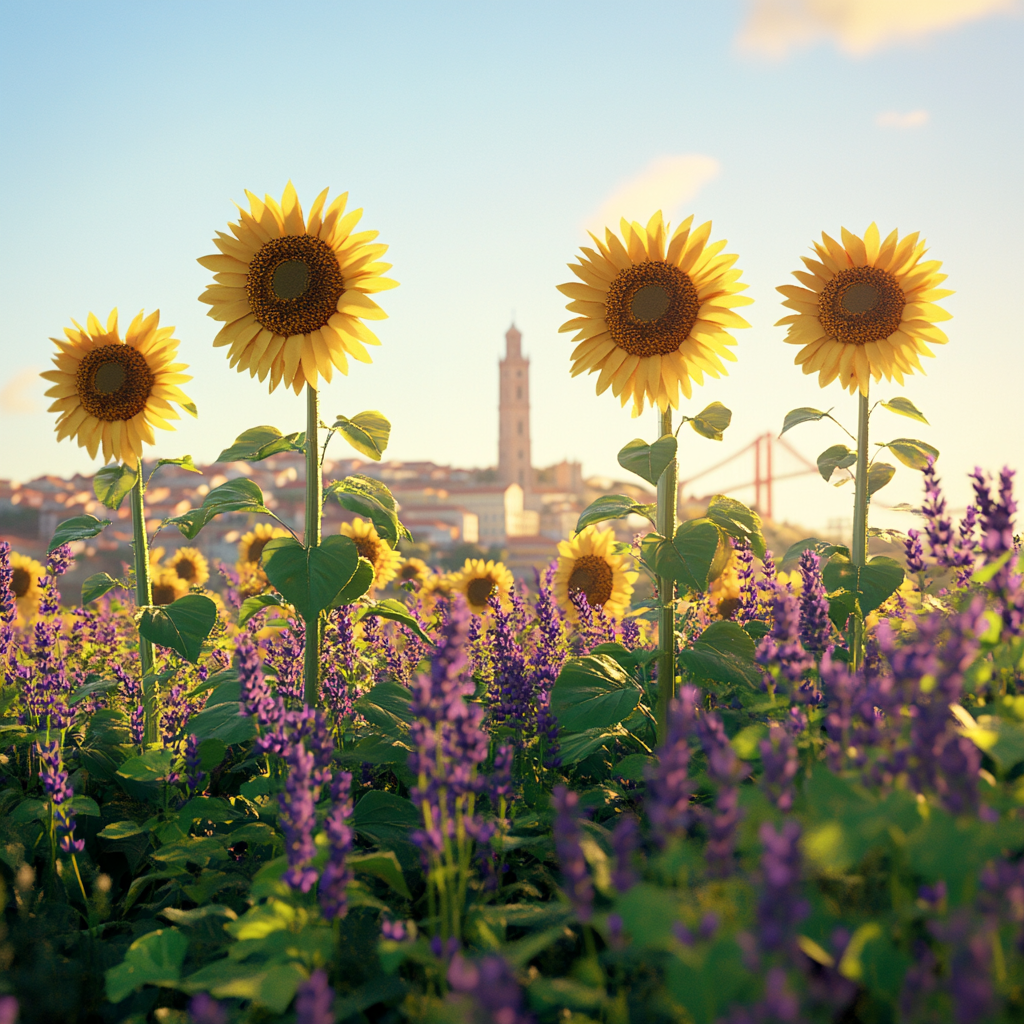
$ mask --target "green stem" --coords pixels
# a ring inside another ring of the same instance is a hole
[[[305,524],[304,543],[307,551],[321,544],[322,512],[322,466],[318,443],[319,415],[319,395],[316,389],[306,384],[307,414],[306,441],[305,448],[306,470]],[[312,707],[317,704],[319,693],[320,652],[322,635],[321,613],[316,609],[305,621],[305,652],[304,657],[305,703]]]
[[[140,459],[137,480],[130,493],[133,530],[137,609],[152,605],[152,590],[147,532],[145,522],[144,499],[145,484],[142,464]],[[154,660],[152,644],[140,634],[139,639],[140,669],[144,711],[144,746],[157,740],[158,729],[154,673]]]
[[[660,604],[659,635],[658,682],[657,729],[659,744],[666,740],[669,705],[674,696],[675,670],[675,642],[674,581],[665,577],[657,577]],[[660,535],[668,540],[674,537],[676,526],[677,496],[677,461],[673,459],[663,473],[657,484],[657,528]],[[670,407],[660,414],[661,427],[659,437],[672,433],[672,412]]]
[[[869,463],[868,455],[870,407],[868,395],[862,392],[859,396],[857,445],[857,466],[855,484],[854,522],[851,550],[852,562],[859,569],[867,564],[867,551]],[[863,618],[857,610],[854,615],[851,633],[851,656],[853,667],[857,668],[862,663],[864,654],[864,627]]]

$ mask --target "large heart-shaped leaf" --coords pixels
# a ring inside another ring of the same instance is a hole
[[[202,741],[218,740],[227,745],[245,742],[256,735],[256,720],[252,717],[241,715],[240,704],[237,700],[213,703],[217,695],[213,695],[210,702],[203,710],[189,720],[188,731]]]
[[[353,577],[359,564],[359,554],[355,542],[349,537],[336,535],[325,538],[319,546],[307,549],[292,537],[278,537],[269,541],[262,551],[262,564],[271,583],[296,610],[304,620],[309,620],[331,606],[339,593]]]
[[[723,441],[724,432],[731,423],[732,412],[720,402],[713,402],[694,417],[684,417],[683,422],[689,422],[693,430],[702,436],[712,440]]]
[[[868,495],[873,494],[888,484],[895,474],[895,467],[890,464],[882,462],[876,462],[871,465],[868,475]]]
[[[181,533],[190,539],[194,539],[207,523],[220,514],[231,512],[239,512],[271,515],[270,510],[265,506],[262,491],[253,481],[241,477],[229,481],[212,490],[205,496],[202,506],[198,509],[192,509],[178,516],[166,519],[162,525],[172,524],[177,525]]]
[[[618,454],[618,463],[625,469],[634,473],[653,485],[657,484],[665,470],[676,456],[677,440],[673,434],[666,434],[650,445],[641,439],[632,439]]]
[[[47,554],[64,544],[79,540],[86,540],[99,534],[105,526],[110,524],[110,520],[100,520],[91,515],[82,514],[63,521],[57,527],[47,550]]]
[[[938,449],[922,441],[908,438],[899,438],[879,447],[886,447],[905,465],[913,469],[923,471],[940,456]]]
[[[134,991],[147,984],[172,988],[180,979],[181,967],[188,949],[189,941],[185,934],[175,928],[150,931],[131,944],[128,949],[123,962],[105,972],[106,996],[111,1003],[119,1003]]]
[[[766,544],[762,530],[762,524],[758,514],[740,501],[721,495],[714,495],[710,501],[706,516],[728,535],[748,542],[757,557],[763,559],[766,552]]]
[[[599,497],[587,507],[579,517],[576,527],[576,533],[581,532],[588,526],[604,521],[624,518],[631,514],[641,515],[653,523],[656,505],[650,504],[641,504],[627,495],[618,494]]]
[[[802,423],[812,421],[818,421],[828,416],[830,411],[823,411],[810,407],[801,407],[790,411],[786,414],[780,436],[793,427]]]
[[[360,557],[357,569],[349,581],[335,597],[332,602],[331,607],[339,607],[353,604],[366,594],[372,585],[375,577],[373,566],[367,559]]]
[[[351,446],[374,461],[380,461],[389,441],[391,424],[383,414],[375,410],[360,412],[350,419],[339,414],[332,428],[342,434]]]
[[[703,591],[707,586],[718,558],[719,546],[723,544],[722,536],[717,525],[708,518],[700,518],[681,523],[673,539],[669,541],[655,533],[648,534],[641,546],[642,559],[656,575],[668,578],[693,591]]]
[[[160,646],[171,649],[190,662],[197,663],[204,643],[216,622],[217,610],[213,601],[201,594],[187,594],[168,605],[147,607],[142,610],[138,625],[139,632],[143,637]]]
[[[93,479],[93,488],[96,498],[107,507],[113,510],[117,510],[138,480],[138,471],[125,465],[114,465],[105,467],[96,472]]]
[[[877,608],[900,587],[905,575],[903,567],[896,561],[885,556],[875,556],[864,566],[859,568],[842,555],[834,555],[823,569],[823,580],[826,588],[830,594],[844,590],[858,598],[862,615],[866,615]]]
[[[929,422],[921,411],[908,399],[904,397],[899,396],[888,401],[884,401],[880,403],[884,408],[897,414],[911,418],[926,424]]]
[[[551,691],[551,709],[565,732],[579,732],[616,725],[631,714],[640,701],[641,691],[614,658],[603,653],[569,661],[562,670]]]
[[[260,461],[274,454],[289,451],[305,451],[305,433],[293,433],[285,436],[276,427],[264,425],[248,429],[238,436],[232,446],[222,451],[218,457],[217,462],[248,461]]]
[[[343,508],[360,515],[366,516],[374,525],[379,536],[394,547],[402,538],[411,539],[411,535],[398,519],[396,501],[387,486],[380,481],[360,474],[355,474],[330,484],[324,493],[324,499],[333,496]]]
[[[830,447],[820,454],[817,460],[817,465],[822,478],[828,482],[836,469],[844,469],[854,465],[857,459],[856,452],[841,443]]]

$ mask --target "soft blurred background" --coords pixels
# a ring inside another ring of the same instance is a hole
[[[717,399],[735,413],[721,444],[682,432],[680,476],[688,479],[780,428],[786,410],[806,405],[829,409],[853,429],[856,399],[801,374],[775,322],[784,312],[776,292],[823,229],[921,231],[949,275],[950,344],[904,387],[879,385],[876,397],[908,396],[927,414],[930,426],[878,412],[874,438],[919,437],[941,449],[939,468],[954,508],[968,502],[968,470],[1021,464],[1023,351],[1020,313],[1024,161],[1024,7],[1014,0],[706,0],[660,2],[376,3],[265,2],[79,3],[22,0],[0,6],[0,174],[5,198],[0,256],[0,479],[17,482],[96,470],[83,449],[55,441],[41,381],[55,336],[72,317],[160,307],[163,322],[175,324],[201,418],[160,437],[154,456],[190,455],[207,464],[244,428],[262,423],[301,430],[303,401],[236,374],[211,342],[218,328],[197,300],[210,275],[196,263],[249,190],[278,195],[291,178],[305,205],[327,184],[365,210],[363,226],[380,230],[401,287],[382,296],[388,313],[373,360],[325,388],[325,414],[379,408],[394,422],[389,458],[485,470],[497,461],[498,361],[513,319],[531,362],[533,465],[581,462],[583,478],[624,479],[615,452],[635,435],[657,436],[651,413],[634,422],[610,395],[594,396],[594,377],[570,379],[563,298],[555,289],[589,228],[662,209],[674,222],[692,211],[737,251],[754,299],[729,377],[696,389],[689,414]],[[851,519],[852,488],[834,488],[810,473],[774,482],[772,516],[809,532],[841,536]],[[753,450],[688,487],[697,496],[724,489],[753,503]],[[874,507],[872,523],[906,528],[913,520],[879,506],[920,500],[920,474],[902,467]],[[797,428],[784,438],[809,461],[844,436],[826,421]],[[806,467],[777,446],[772,470],[777,478]]]

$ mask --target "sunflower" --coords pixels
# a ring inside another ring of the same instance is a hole
[[[38,561],[28,556],[12,551],[10,555],[10,563],[13,573],[11,580],[11,588],[16,601],[17,610],[19,619],[26,623],[31,621],[37,613],[42,594],[40,582],[47,574],[45,567]]]
[[[173,571],[188,587],[200,587],[208,581],[210,576],[208,561],[200,551],[193,547],[181,547],[166,562],[167,567]]]
[[[460,592],[464,595],[471,610],[481,616],[489,611],[488,600],[496,593],[502,608],[510,607],[509,593],[514,585],[513,575],[502,562],[489,560],[485,562],[481,559],[467,559],[461,571],[452,577],[452,590]]]
[[[454,586],[455,574],[445,573],[433,573],[424,580],[419,591],[419,597],[425,608],[432,608],[438,598],[449,598],[453,592]]]
[[[702,385],[704,372],[715,378],[727,372],[721,358],[736,361],[728,347],[736,343],[726,329],[750,327],[733,309],[753,301],[738,294],[748,286],[739,282],[741,271],[732,268],[737,256],[721,254],[725,240],[708,245],[710,221],[692,231],[692,215],[671,234],[658,210],[645,227],[621,220],[622,240],[608,228],[604,243],[591,233],[597,249],[583,248],[577,262],[568,267],[581,281],[557,286],[571,300],[566,309],[580,315],[560,326],[560,332],[576,332],[572,375],[598,371],[597,394],[610,387],[623,406],[632,398],[634,417],[642,412],[645,399],[662,410],[678,406],[680,389],[688,399],[692,395],[691,380]]]
[[[379,536],[373,524],[357,517],[350,523],[341,523],[340,534],[354,539],[359,555],[369,561],[374,571],[373,587],[383,587],[397,576],[402,560],[401,555]]]
[[[734,550],[731,554],[722,572],[708,587],[708,596],[718,618],[723,619],[731,619],[740,605],[742,596],[740,579],[738,574],[739,566],[738,552]]]
[[[600,531],[591,525],[567,541],[561,541],[558,546],[558,566],[553,580],[556,599],[565,610],[571,620],[575,621],[578,613],[570,598],[572,593],[583,592],[592,607],[602,607],[609,616],[619,618],[628,607],[638,573],[626,570],[629,560],[627,556],[616,554],[614,533],[611,529]]]
[[[430,575],[430,569],[424,561],[418,558],[412,557],[403,560],[398,570],[397,577],[400,583],[413,583],[422,586]]]
[[[345,212],[347,192],[337,198],[324,210],[328,188],[319,194],[305,219],[295,189],[289,181],[279,205],[269,194],[263,201],[246,191],[251,210],[239,209],[239,222],[229,224],[231,235],[219,231],[214,242],[220,253],[199,258],[199,263],[214,273],[214,282],[199,299],[212,307],[208,315],[224,324],[213,345],[229,347],[229,364],[265,380],[269,373],[271,392],[282,382],[299,393],[305,383],[316,389],[319,375],[331,382],[334,367],[347,375],[349,356],[366,363],[372,361],[364,346],[381,344],[361,320],[386,319],[386,314],[368,295],[397,286],[397,282],[382,276],[392,265],[378,261],[388,246],[373,243],[377,231],[352,232],[363,211]]]
[[[777,325],[788,325],[787,343],[803,346],[794,359],[806,375],[817,371],[823,388],[839,377],[842,387],[867,395],[870,378],[903,381],[903,375],[923,370],[918,355],[933,356],[927,343],[945,344],[949,339],[935,324],[952,316],[934,303],[954,292],[938,287],[948,276],[939,272],[941,261],[921,261],[927,247],[916,232],[900,240],[895,229],[882,242],[877,226],[872,222],[861,238],[842,228],[842,245],[823,232],[821,244],[813,243],[817,259],[802,257],[807,270],[793,272],[802,286],[784,285],[777,288],[786,298],[783,304],[797,312],[781,319]]]
[[[187,583],[179,577],[175,571],[169,568],[163,567],[153,574],[152,583],[152,605],[169,605],[179,598],[186,595],[189,589]]]
[[[128,327],[124,340],[119,336],[117,309],[111,311],[105,330],[92,312],[85,328],[73,320],[74,328],[64,328],[66,340],[52,338],[59,350],[52,360],[57,368],[40,374],[55,385],[45,393],[55,399],[49,410],[59,412],[56,428],[58,440],[74,436],[94,459],[101,448],[105,462],[116,460],[134,468],[143,453],[143,443],[155,444],[153,425],[168,430],[174,429],[168,420],[181,418],[172,403],[195,415],[195,408],[177,385],[193,379],[182,372],[188,366],[174,362],[179,344],[172,327],[159,328],[159,310],[146,317],[141,311]]]
[[[264,523],[257,523],[253,529],[242,536],[238,545],[239,569],[242,564],[259,566],[262,553],[265,546],[273,538],[289,536],[289,532],[283,528]]]

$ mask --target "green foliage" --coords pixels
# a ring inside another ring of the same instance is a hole
[[[125,498],[136,484],[139,478],[139,471],[125,465],[116,464],[111,466],[104,467],[97,471],[93,479],[93,488],[96,498],[107,507],[113,510],[118,509]]]
[[[138,624],[139,633],[151,642],[170,649],[192,663],[198,662],[204,644],[217,620],[217,607],[211,599],[199,594],[187,594],[168,605],[143,608]]]
[[[305,432],[283,435],[276,427],[265,425],[248,429],[238,436],[232,445],[220,453],[216,462],[251,461],[261,461],[275,454],[283,452],[305,452]]]
[[[655,508],[654,504],[642,504],[626,495],[604,495],[595,500],[581,513],[576,526],[576,532],[581,532],[588,526],[604,521],[624,518],[632,513],[643,516],[653,523]]]
[[[845,469],[855,464],[857,459],[857,453],[844,444],[838,444],[830,447],[819,455],[817,461],[819,472],[825,481],[829,481],[835,469]]]
[[[91,574],[83,583],[81,601],[84,606],[98,599],[119,585],[118,581],[105,572]]]
[[[388,598],[364,607],[357,613],[356,622],[368,617],[377,617],[398,622],[410,629],[424,641],[430,642],[430,638],[402,602],[393,598]]]
[[[910,400],[902,396],[898,396],[888,401],[881,401],[881,406],[892,412],[918,421],[927,424],[929,422],[925,417]]]
[[[887,463],[874,462],[870,467],[868,475],[868,495],[870,496],[888,484],[891,480],[895,473],[895,467]]]
[[[348,442],[353,448],[374,461],[380,461],[388,444],[391,428],[390,421],[378,411],[364,411],[349,419],[339,414],[333,426]]]
[[[165,519],[160,526],[177,525],[181,533],[189,539],[194,539],[208,522],[219,515],[232,512],[272,515],[270,509],[265,506],[263,494],[257,484],[243,477],[229,481],[209,491],[199,509],[192,509],[180,515]]]
[[[281,608],[285,606],[279,594],[272,592],[268,592],[248,596],[242,603],[239,611],[238,622],[239,627],[243,626],[254,615],[266,608]]]
[[[780,436],[792,428],[802,423],[807,422],[818,421],[826,417],[831,418],[830,414],[831,410],[823,411],[810,407],[801,407],[790,411],[786,414]]]
[[[677,440],[673,434],[666,434],[651,445],[638,438],[629,442],[618,454],[619,465],[653,485],[657,484],[665,470],[676,456]]]
[[[740,501],[721,495],[714,495],[709,503],[706,516],[728,535],[749,544],[756,557],[763,559],[766,552],[766,544],[762,530],[762,525],[759,515]]]
[[[394,548],[401,539],[413,540],[412,536],[398,519],[396,502],[386,485],[372,477],[356,474],[330,484],[324,491],[324,500],[333,496],[343,508],[369,519],[375,527],[379,536]]]
[[[47,549],[47,554],[64,544],[79,540],[86,540],[98,535],[105,527],[110,524],[110,520],[100,520],[91,515],[82,514],[63,521],[58,525]]]
[[[322,539],[320,546],[308,549],[291,537],[272,538],[264,547],[261,560],[269,580],[305,621],[314,618],[321,612],[332,607],[339,593],[353,577],[359,565],[359,555],[354,541],[348,537],[337,535]]]
[[[709,518],[699,518],[681,523],[670,542],[653,532],[644,537],[641,547],[641,558],[655,575],[667,578],[693,591],[703,591],[711,581],[717,577],[724,567],[724,562],[718,557],[720,550],[725,548],[726,544],[718,526]]]
[[[158,460],[153,472],[163,466],[170,465],[176,466],[188,472],[196,473],[201,475],[201,471],[195,465],[191,455],[186,455],[178,458],[164,459]]]
[[[682,416],[679,425],[689,422],[693,430],[702,436],[717,441],[722,441],[724,437],[724,432],[731,424],[732,412],[719,402],[713,402],[694,417]]]
[[[863,567],[856,567],[849,558],[839,554],[834,554],[823,569],[822,574],[825,586],[830,595],[844,591],[857,600],[862,614],[866,615],[875,610],[899,588],[905,577],[904,568],[897,562],[885,556],[875,556]]]
[[[129,946],[124,962],[106,971],[106,993],[111,1002],[117,1003],[147,984],[163,987],[172,987],[177,984],[188,947],[188,938],[176,928],[151,930]]]
[[[939,455],[939,450],[922,441],[906,438],[900,438],[885,444],[878,443],[880,447],[888,448],[902,463],[910,468],[922,471],[928,468],[929,464],[937,459]]]
[[[623,721],[634,711],[640,701],[642,694],[630,677],[613,658],[605,654],[597,654],[569,661],[562,670],[551,692],[551,708],[564,732],[584,732],[591,729],[603,729]]]

